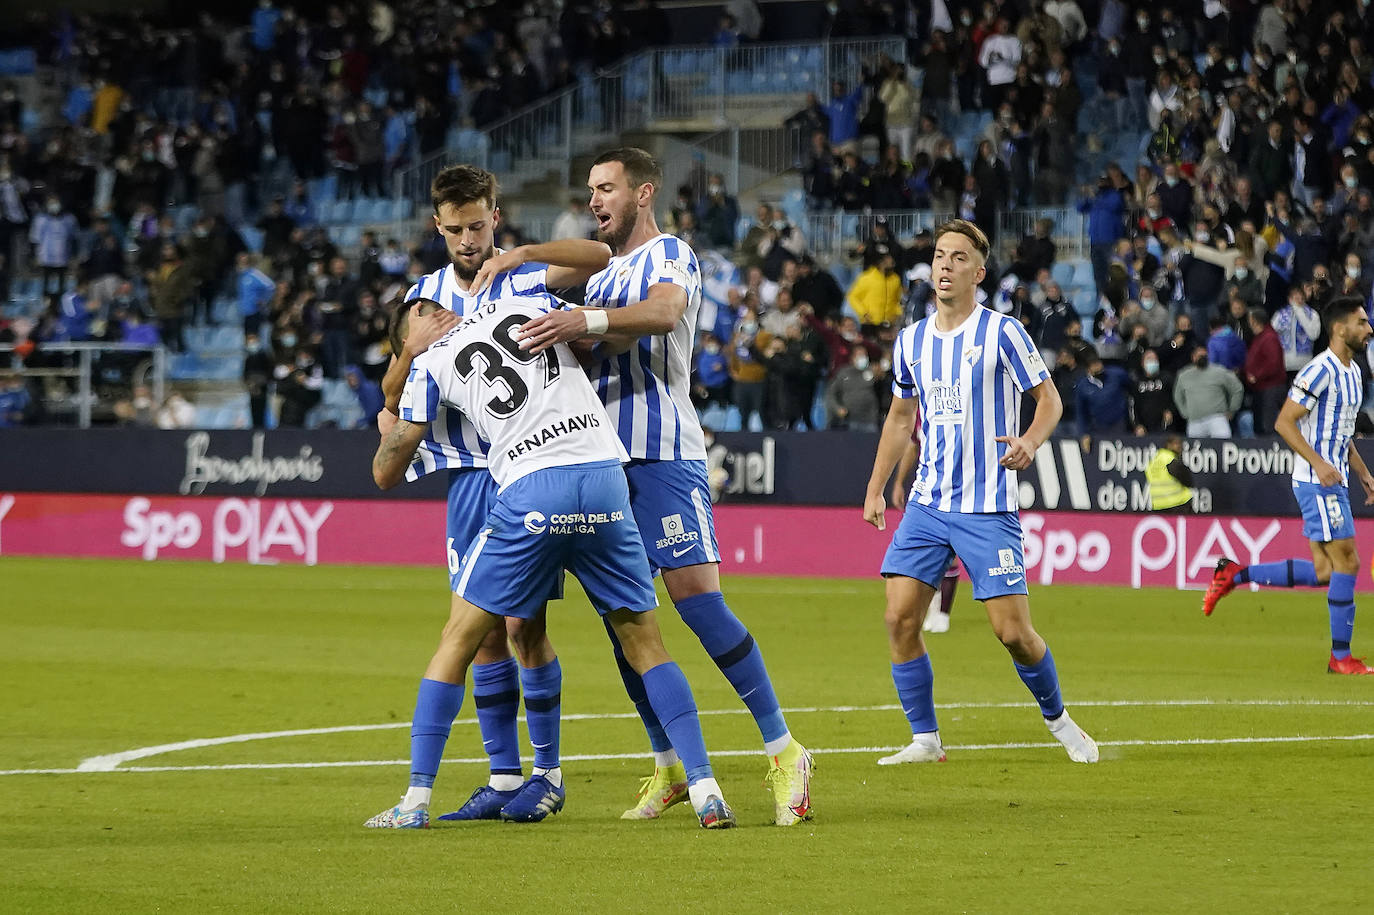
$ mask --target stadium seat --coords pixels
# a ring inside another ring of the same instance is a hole
[[[1098,298],[1095,288],[1090,287],[1086,288],[1080,287],[1074,294],[1073,300],[1075,309],[1080,316],[1085,319],[1091,319],[1095,314],[1098,308]]]
[[[1095,279],[1090,261],[1085,259],[1081,259],[1073,262],[1074,268],[1074,273],[1073,277],[1070,281],[1072,285],[1095,287]]]

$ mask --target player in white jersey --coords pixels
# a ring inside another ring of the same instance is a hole
[[[441,302],[445,310],[417,318],[403,341],[393,340],[394,359],[382,384],[390,412],[378,416],[383,433],[395,411],[413,359],[479,305],[504,295],[544,295],[548,288],[579,284],[607,263],[611,251],[603,244],[586,240],[569,240],[502,251],[494,247],[494,233],[501,220],[496,176],[475,166],[459,165],[443,169],[430,185],[435,227],[444,240],[450,263],[421,279],[405,295],[407,301],[423,297]],[[526,625],[513,621],[507,630],[521,663],[514,662],[504,632],[492,631],[473,664],[473,696],[483,740],[492,764],[488,783],[476,789],[462,807],[445,819],[494,819],[537,809],[537,799],[562,786],[559,759],[561,666],[544,631],[542,615]],[[406,473],[408,481],[439,470],[449,473],[445,552],[449,560],[450,586],[456,582],[462,547],[474,538],[495,499],[495,485],[487,471],[487,444],[459,411],[439,410]],[[516,720],[522,691],[534,754],[534,778],[523,779]],[[500,270],[495,284],[487,281],[494,270]],[[518,800],[522,789],[531,797]]]
[[[483,305],[415,359],[400,403],[400,416],[379,447],[373,463],[374,480],[384,489],[397,485],[442,405],[462,412],[489,445],[490,467],[500,493],[479,533],[465,548],[449,619],[422,683],[412,730],[412,766],[426,772],[437,766],[452,722],[462,706],[466,670],[484,639],[502,628],[501,614],[527,619],[543,613],[544,599],[567,569],[575,575],[623,648],[627,660],[643,679],[655,710],[671,732],[689,770],[689,795],[703,828],[733,827],[734,818],[711,771],[690,686],[663,648],[654,610],[657,604],[652,578],[629,503],[628,487],[620,465],[626,456],[599,401],[568,347],[558,346],[534,355],[520,348],[513,337],[520,326],[559,304],[552,296],[505,297]],[[426,828],[431,787],[413,775],[401,803],[367,821],[375,828]],[[562,786],[538,799],[543,816],[562,809]],[[417,299],[420,311],[436,303]],[[406,318],[400,319],[398,332],[404,339]]]
[[[933,700],[933,673],[922,634],[923,618],[952,556],[958,556],[971,576],[974,599],[984,602],[993,631],[1011,655],[1018,674],[1037,701],[1046,724],[1074,762],[1096,763],[1099,749],[1065,712],[1053,656],[1031,622],[1018,511],[1016,472],[1029,466],[1037,448],[1051,435],[1062,413],[1062,405],[1045,364],[1019,321],[976,304],[975,289],[984,276],[989,245],[985,234],[970,222],[956,219],[941,225],[936,234],[933,267],[937,311],[900,332],[893,352],[894,396],[882,433],[866,495],[863,517],[880,530],[885,530],[885,488],[910,440],[919,405],[922,444],[914,485],[882,567],[887,593],[886,614],[893,680],[912,733],[912,743],[879,764],[944,761]],[[1034,419],[1023,435],[1018,432],[1019,398],[1024,391],[1036,400]]]
[[[720,590],[719,561],[706,472],[704,436],[689,394],[690,360],[701,295],[700,269],[695,255],[687,243],[658,231],[653,209],[663,172],[645,151],[627,147],[600,155],[589,172],[590,206],[598,222],[598,238],[611,246],[614,256],[608,266],[588,280],[585,310],[545,315],[524,330],[521,337],[534,353],[552,344],[590,337],[633,344],[627,352],[602,360],[588,372],[632,461],[626,469],[633,507],[651,564],[659,573],[676,608],[751,711],[763,738],[778,825],[790,826],[811,816],[809,785],[813,764],[809,753],[790,735],[757,643],[725,602]],[[682,765],[632,669],[621,660],[621,672],[631,698],[644,721],[656,761],[655,774],[644,780],[636,804],[623,815],[629,819],[654,818],[686,796]]]
[[[1350,472],[1353,468],[1365,492],[1365,505],[1374,504],[1374,479],[1352,442],[1356,419],[1363,397],[1361,373],[1353,358],[1364,355],[1372,330],[1361,298],[1343,297],[1331,301],[1324,315],[1331,345],[1298,372],[1274,429],[1295,452],[1291,484],[1304,520],[1303,534],[1310,541],[1311,559],[1291,559],[1242,567],[1228,558],[1220,559],[1203,602],[1204,614],[1211,615],[1218,601],[1240,584],[1252,583],[1277,587],[1326,586],[1332,648],[1327,669],[1332,674],[1373,675],[1374,670],[1350,652],[1355,613],[1354,592],[1359,563],[1349,496]]]

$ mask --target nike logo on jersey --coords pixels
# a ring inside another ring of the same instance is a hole
[[[1008,578],[1005,583],[1009,586],[1016,584],[1022,581],[1023,577],[1019,576],[1014,578]]]
[[[690,551],[695,547],[689,546],[678,550],[677,549],[673,550],[672,554],[674,558],[678,558]]]

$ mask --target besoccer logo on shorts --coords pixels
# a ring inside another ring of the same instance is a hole
[[[546,517],[541,513],[537,511],[531,511],[526,514],[524,518],[524,527],[529,533],[537,535],[544,533],[547,528],[546,521]]]
[[[699,534],[695,531],[686,531],[680,513],[661,517],[663,533],[663,538],[655,542],[655,547],[661,549],[678,544],[695,542],[699,540]]]
[[[1014,549],[998,549],[998,556],[999,566],[987,569],[988,575],[992,577],[1023,574],[1024,570],[1022,565],[1016,562],[1016,557]]]

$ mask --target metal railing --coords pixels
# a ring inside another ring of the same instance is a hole
[[[96,356],[105,353],[151,353],[151,366],[145,381],[151,388],[153,402],[158,405],[163,404],[167,369],[167,349],[162,346],[120,343],[45,343],[39,345],[37,351],[43,354],[74,354],[78,357],[76,366],[29,368],[16,364],[5,370],[23,377],[56,377],[76,379],[77,388],[73,395],[78,428],[90,428],[95,401],[93,376],[96,365]],[[136,376],[136,366],[129,366],[131,386],[142,383]],[[16,347],[12,345],[0,345],[0,353],[14,353]]]
[[[799,129],[780,126],[749,128],[734,126],[685,142],[670,143],[662,157],[666,188],[671,190],[685,184],[690,186],[698,197],[703,195],[709,174],[722,174],[730,194],[743,194],[797,167]]]
[[[807,213],[803,229],[812,255],[822,260],[832,260],[842,256],[857,243],[870,236],[874,222],[880,217],[885,218],[891,234],[903,243],[923,229],[933,229],[958,214],[933,210],[911,210],[876,212],[850,212],[833,210]],[[1051,234],[1060,260],[1088,257],[1085,217],[1074,208],[1030,208],[1006,210],[999,213],[993,248],[1007,258],[1003,265],[1008,265],[1010,253],[1022,237],[1032,232],[1038,219],[1050,219],[1053,224]]]
[[[726,127],[730,125],[771,127],[777,125],[776,113],[810,90],[825,98],[833,81],[856,86],[866,65],[883,55],[902,62],[906,59],[906,40],[894,37],[795,44],[762,44],[736,48],[678,47],[645,51],[486,127],[487,145],[475,142],[440,151],[397,174],[396,193],[424,203],[432,177],[449,163],[468,161],[496,172],[508,192],[534,181],[551,179],[571,187],[573,158],[616,142],[624,132],[654,126],[686,131]]]

